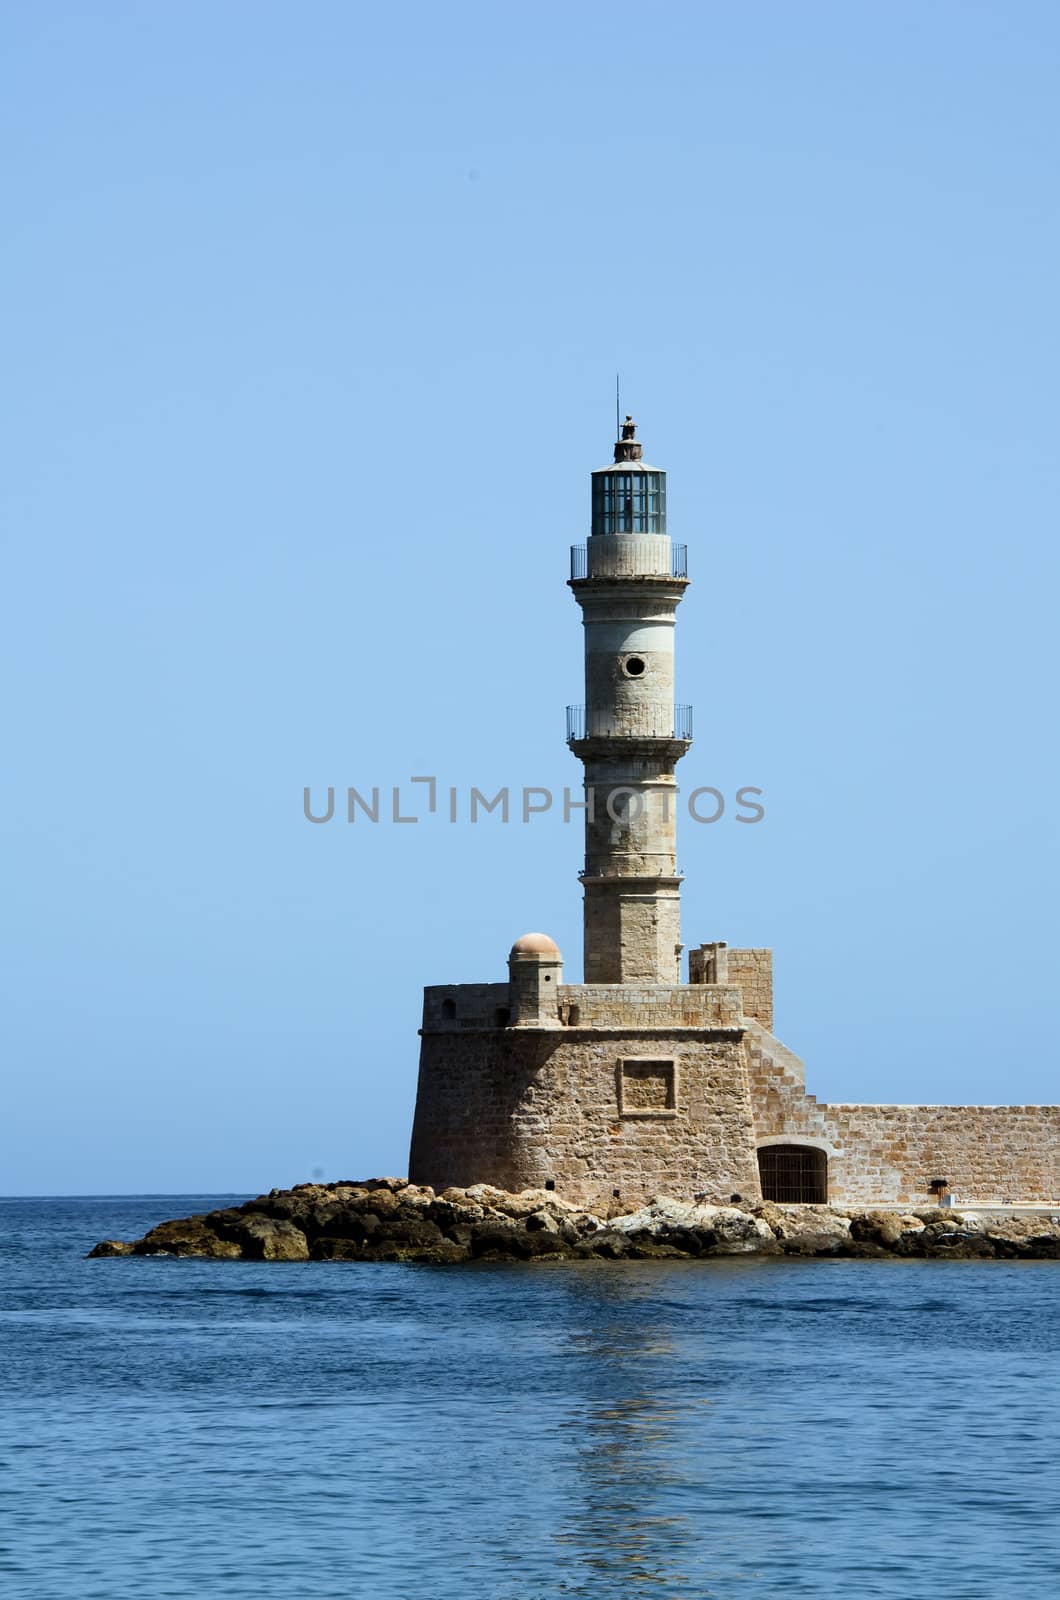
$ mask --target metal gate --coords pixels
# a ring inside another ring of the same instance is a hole
[[[809,1146],[789,1145],[775,1145],[758,1149],[758,1162],[763,1199],[783,1203],[810,1203],[823,1204],[827,1202],[827,1157],[825,1152]]]

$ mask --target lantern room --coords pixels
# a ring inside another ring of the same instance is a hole
[[[615,444],[615,464],[593,471],[591,536],[623,534],[666,535],[666,473],[643,462],[641,445],[635,435],[635,424],[628,414]]]

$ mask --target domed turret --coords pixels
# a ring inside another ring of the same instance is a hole
[[[558,989],[563,977],[562,955],[554,940],[541,932],[533,932],[524,935],[513,944],[509,956],[509,1007],[511,1026],[559,1027]]]

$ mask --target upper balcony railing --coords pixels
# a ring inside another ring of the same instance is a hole
[[[646,704],[642,706],[615,708],[602,708],[571,705],[566,708],[567,742],[572,743],[589,738],[662,738],[690,742],[693,736],[693,714],[691,705]]]
[[[650,536],[614,536],[593,542],[591,570],[589,546],[577,545],[571,547],[570,576],[574,580],[596,577],[667,577],[687,579],[687,545],[671,543],[667,552],[666,546],[670,541]]]

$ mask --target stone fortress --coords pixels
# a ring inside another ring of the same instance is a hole
[[[507,982],[438,985],[425,989],[419,1079],[410,1157],[410,1181],[439,1190],[488,1183],[509,1191],[543,1187],[586,1206],[643,1201],[655,1195],[908,1208],[952,1198],[965,1205],[1056,1204],[1060,1198],[1060,1106],[931,1106],[820,1104],[805,1090],[803,1064],[773,1034],[772,955],[768,949],[731,949],[719,941],[689,950],[687,984],[681,980],[680,884],[676,852],[676,764],[691,746],[691,710],[674,703],[675,616],[688,584],[684,546],[672,544],[666,528],[666,473],[647,464],[628,416],[609,465],[592,473],[591,531],[586,545],[572,550],[570,586],[584,616],[585,704],[568,708],[568,744],[585,768],[584,977],[583,983],[565,983],[562,953],[544,933],[525,934],[510,949]]]

